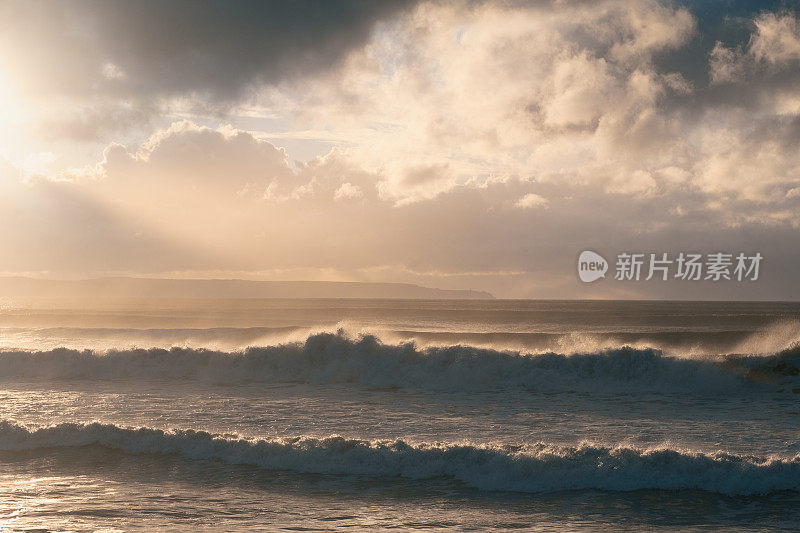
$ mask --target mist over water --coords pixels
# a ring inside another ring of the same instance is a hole
[[[91,302],[24,302],[0,308],[0,484],[9,490],[0,510],[0,520],[24,528],[42,519],[65,526],[112,527],[135,523],[169,524],[169,516],[147,514],[148,493],[169,490],[154,506],[191,517],[199,528],[264,523],[262,498],[275,498],[296,509],[295,516],[273,509],[269,523],[286,528],[308,523],[367,528],[374,517],[383,516],[382,527],[440,523],[447,527],[555,526],[624,523],[631,529],[703,524],[720,527],[742,527],[758,512],[783,528],[799,524],[800,480],[800,305],[772,303],[452,301],[356,300],[108,300]],[[326,511],[326,486],[346,495],[350,506],[334,517]],[[52,509],[47,499],[65,483],[74,497],[63,512]],[[153,476],[153,470],[169,464],[171,475]],[[44,460],[56,476],[42,476]]]

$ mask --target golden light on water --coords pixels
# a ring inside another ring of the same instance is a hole
[[[800,151],[800,0],[705,2],[698,0],[509,1],[501,0],[298,1],[260,0],[0,0],[0,531],[254,530],[643,530],[685,528],[800,530]]]

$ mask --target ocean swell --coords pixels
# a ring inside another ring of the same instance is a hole
[[[418,348],[412,343],[389,345],[370,335],[354,339],[342,334],[323,333],[310,336],[303,342],[264,347],[254,347],[235,352],[185,348],[114,350],[102,352],[61,349],[46,351],[0,351],[0,376],[4,379],[169,380],[192,380],[217,384],[266,383],[356,384],[367,387],[457,391],[519,389],[538,391],[595,390],[614,392],[651,390],[708,393],[727,393],[757,386],[748,377],[757,371],[762,381],[796,379],[797,355],[781,355],[781,366],[773,358],[677,358],[664,355],[659,350],[625,347],[578,354],[529,354],[464,346]]]
[[[800,491],[800,458],[763,458],[719,452],[709,454],[664,448],[643,450],[629,447],[608,447],[585,443],[576,446],[532,445],[475,445],[464,443],[409,444],[403,441],[370,441],[334,436],[322,439],[307,437],[260,440],[225,437],[201,431],[185,430],[165,431],[147,428],[127,428],[97,423],[86,424],[66,423],[31,430],[10,420],[0,423],[0,451],[16,451],[97,445],[133,454],[149,453],[176,454],[192,460],[217,460],[236,465],[251,465],[268,470],[280,470],[304,473],[351,475],[381,478],[399,477],[418,480],[435,478],[454,479],[479,489],[526,492],[547,492],[588,489],[627,491],[642,489],[684,490],[695,489],[732,495],[764,494],[785,490]]]

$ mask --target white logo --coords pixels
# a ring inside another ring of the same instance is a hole
[[[578,273],[581,281],[588,283],[604,277],[608,269],[608,263],[602,256],[592,251],[583,251],[580,255],[578,261]]]

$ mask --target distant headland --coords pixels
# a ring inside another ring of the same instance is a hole
[[[236,279],[177,279],[122,277],[109,277],[79,280],[54,280],[20,277],[0,277],[0,298],[350,298],[373,299],[494,299],[491,294],[483,291],[430,288],[408,283],[350,282],[326,281],[259,281]]]

